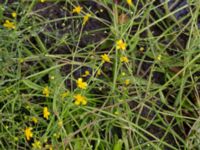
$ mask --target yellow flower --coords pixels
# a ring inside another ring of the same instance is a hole
[[[103,54],[102,56],[101,54],[102,61],[105,62],[109,62],[110,63],[111,62],[109,56],[107,54]]]
[[[45,148],[49,150],[53,150],[53,149],[52,145],[50,145],[46,144],[45,147]]]
[[[12,14],[11,14],[13,18],[16,18],[17,17],[17,13],[16,12],[12,12]]]
[[[61,127],[63,126],[63,121],[61,119],[58,123],[58,126]]]
[[[33,136],[33,134],[31,130],[33,129],[31,127],[27,127],[24,132],[25,132],[26,139],[29,141]]]
[[[50,80],[54,80],[55,78],[55,76],[50,76]]]
[[[130,80],[128,79],[125,80],[125,85],[129,85],[130,84]]]
[[[40,141],[35,140],[34,143],[32,143],[33,148],[39,150],[37,149],[41,149],[41,145]]]
[[[115,115],[119,115],[119,111],[115,111],[114,113]]]
[[[18,137],[14,137],[14,141],[18,141],[20,139]]]
[[[40,0],[41,3],[43,3],[47,0]]]
[[[50,114],[50,112],[49,112],[47,107],[44,107],[43,110],[43,116],[45,119],[49,119],[48,118]]]
[[[82,7],[80,6],[76,6],[72,11],[72,13],[77,13],[78,14],[82,11]]]
[[[142,53],[144,51],[144,47],[140,47],[139,51],[140,50]]]
[[[60,139],[60,133],[54,133],[53,136],[58,139],[59,137]]]
[[[4,24],[2,25],[5,27],[9,29],[15,29],[16,27],[14,23],[9,21],[10,20],[6,20]]]
[[[119,40],[117,40],[116,43],[116,49],[120,49],[124,51],[126,48],[127,44],[121,39]]]
[[[87,84],[85,81],[84,83],[82,78],[78,78],[78,80],[76,82],[77,86],[82,89],[86,89],[88,85]]]
[[[85,97],[80,94],[78,94],[74,96],[75,100],[75,105],[81,105],[79,104],[86,105],[87,104],[87,100],[86,97]]]
[[[86,77],[90,75],[90,73],[87,69],[84,74],[83,73],[82,77]]]
[[[124,72],[122,72],[122,76],[125,76],[127,74]]]
[[[96,72],[96,77],[100,76],[102,73],[101,69],[99,68]]]
[[[88,13],[84,16],[83,21],[83,25],[85,25],[87,21],[88,21],[91,16],[92,15]]]
[[[47,85],[43,90],[43,95],[46,95],[44,96],[49,97],[50,91]]]
[[[32,121],[35,123],[33,124],[37,124],[38,123],[38,119],[36,117],[32,117]]]
[[[97,72],[97,76],[101,75],[101,69],[98,69]]]
[[[62,100],[68,96],[69,95],[69,91],[65,91],[65,92],[61,94],[61,96]]]
[[[162,56],[160,55],[158,55],[157,58],[158,61],[160,61]]]
[[[25,62],[24,61],[24,59],[23,58],[19,58],[18,62],[19,61],[21,63]]]
[[[128,4],[128,5],[132,6],[133,5],[132,0],[126,0]]]
[[[124,61],[124,63],[128,63],[129,61],[129,60],[126,56],[122,56],[121,58],[120,56],[120,60],[123,64]]]

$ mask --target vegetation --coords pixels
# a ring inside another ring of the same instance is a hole
[[[200,149],[200,35],[200,23],[199,16],[200,4],[198,0],[182,0],[178,1],[156,0],[129,0],[125,1],[115,0],[6,0],[0,0],[0,107],[0,149],[11,150],[39,149],[46,150],[138,150],[166,149],[175,150],[181,149],[190,150]]]

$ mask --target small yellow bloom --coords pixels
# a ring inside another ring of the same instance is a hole
[[[20,139],[18,137],[14,137],[14,141],[18,141]]]
[[[78,80],[76,82],[77,86],[82,89],[86,89],[88,85],[87,84],[85,81],[84,83],[82,78],[78,78]]]
[[[133,5],[132,0],[126,0],[128,5],[132,6]]]
[[[101,75],[101,69],[98,69],[97,72],[97,76]]]
[[[82,7],[80,6],[76,6],[72,11],[72,13],[77,13],[78,14],[82,11]]]
[[[119,40],[117,40],[116,43],[116,48],[117,50],[120,49],[124,51],[126,48],[127,44],[121,39]]]
[[[140,50],[142,53],[144,51],[144,47],[140,47],[139,51]]]
[[[115,111],[114,113],[115,115],[119,115],[119,111]]]
[[[36,117],[32,117],[32,121],[35,123],[33,124],[37,124],[38,123],[38,119]]]
[[[23,58],[19,58],[18,62],[19,61],[21,63],[25,62],[24,61],[24,59]]]
[[[46,95],[44,96],[49,97],[50,91],[47,85],[43,90],[43,95]]]
[[[61,94],[61,96],[62,100],[68,96],[69,95],[69,91],[65,91],[65,92]]]
[[[50,76],[50,80],[54,80],[55,78],[55,76]]]
[[[14,137],[14,141],[18,141],[20,139],[18,137]]]
[[[86,97],[85,97],[80,94],[78,94],[74,96],[75,100],[75,105],[81,105],[79,104],[86,105],[87,104],[87,100]]]
[[[12,14],[11,14],[13,18],[16,18],[17,17],[17,13],[16,12],[12,12]]]
[[[49,150],[53,150],[53,149],[52,145],[50,145],[46,144],[45,147],[45,148]]]
[[[126,56],[122,56],[121,58],[120,56],[120,61],[123,63],[128,63],[129,61],[129,60]]]
[[[130,84],[130,80],[128,79],[125,80],[125,85],[129,85]]]
[[[40,0],[41,3],[43,3],[47,0]]]
[[[40,141],[35,140],[34,143],[32,143],[33,148],[39,150],[37,149],[41,149],[41,145]]]
[[[58,126],[61,127],[63,126],[63,121],[61,119],[58,123]]]
[[[160,61],[162,56],[160,55],[158,55],[157,58],[158,61]]]
[[[49,119],[48,118],[50,114],[50,112],[49,112],[47,107],[44,107],[43,110],[43,116],[45,119]]]
[[[127,74],[124,72],[122,72],[122,76],[125,76]]]
[[[27,127],[24,131],[26,138],[28,141],[33,137],[33,134],[31,130],[33,129],[31,127]]]
[[[5,27],[9,29],[15,29],[16,27],[14,23],[9,21],[10,20],[6,20],[4,24],[2,25]]]
[[[105,54],[101,55],[101,57],[103,62],[107,62],[111,63],[111,61],[108,55],[106,54]]]
[[[83,25],[85,25],[91,16],[92,15],[88,13],[84,16],[83,21]]]
[[[60,134],[58,133],[54,133],[53,136],[58,139],[59,137],[60,139]]]
[[[90,75],[90,73],[87,69],[84,74],[83,73],[82,77],[86,77]]]

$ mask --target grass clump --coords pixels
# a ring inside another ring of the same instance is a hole
[[[0,149],[60,149],[95,150],[166,149],[176,150],[181,149],[199,149],[200,139],[199,129],[200,89],[200,83],[199,10],[198,1],[182,1],[170,2],[162,0],[158,1],[129,0],[125,1],[109,0],[80,1],[63,0],[19,1],[8,0],[0,2],[0,14],[1,24],[0,29],[0,115],[1,119],[0,128]]]

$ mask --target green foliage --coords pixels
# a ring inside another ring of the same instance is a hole
[[[190,6],[185,5],[173,10],[169,7],[167,1],[163,2],[151,1],[145,2],[141,0],[129,6],[125,1],[110,0],[78,1],[65,0],[27,1],[23,0],[19,1],[6,0],[0,3],[0,109],[0,149],[43,149],[76,150],[135,150],[170,149],[174,150],[183,149],[199,149],[200,141],[199,111],[200,107],[200,48],[199,44],[200,34],[198,23],[200,5],[198,1],[190,1]],[[33,135],[28,141],[25,132],[26,127],[31,127]],[[78,78],[82,78],[85,89],[76,86]],[[79,5],[83,8],[80,13],[73,13],[72,10]],[[178,19],[176,14],[186,10],[190,11]],[[74,103],[82,98],[86,100],[87,104]],[[44,117],[44,107],[48,108],[47,113],[48,117]],[[90,14],[84,25],[83,21],[86,14]],[[102,60],[104,53],[110,61]],[[17,17],[12,16],[13,11],[17,13]],[[7,19],[11,24],[5,25]],[[79,93],[82,97],[76,99]],[[121,45],[117,42],[122,39]],[[128,58],[122,61],[122,57]],[[34,144],[39,141],[39,145]]]

